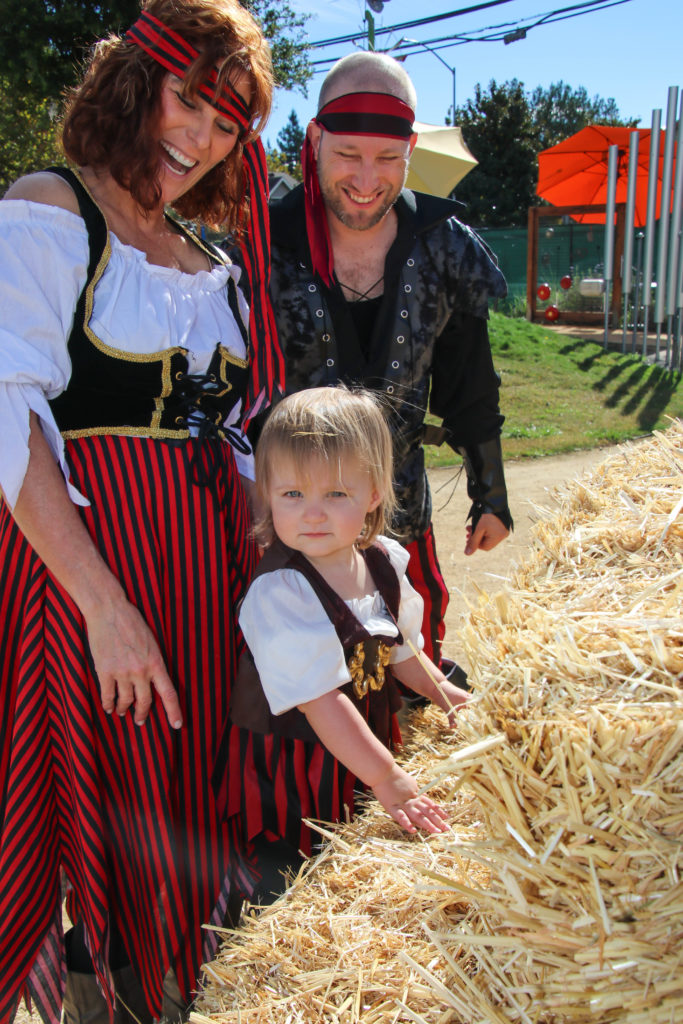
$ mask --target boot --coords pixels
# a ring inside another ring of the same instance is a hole
[[[99,987],[95,974],[67,971],[66,986],[63,1004],[63,1024],[111,1024],[107,1003]],[[147,1007],[142,988],[131,966],[127,966],[113,971],[116,999],[113,1024],[152,1024],[153,1018]]]
[[[165,976],[163,986],[162,1021],[166,1024],[180,1024],[187,1019],[192,1008],[192,1002],[188,1003],[182,997],[174,970],[170,968]]]

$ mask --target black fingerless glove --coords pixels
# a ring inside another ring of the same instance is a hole
[[[508,530],[512,530],[514,525],[509,508],[504,475],[500,437],[477,444],[454,448],[462,456],[467,478],[467,490],[472,503],[468,517],[474,531],[482,514],[493,513],[498,517]]]

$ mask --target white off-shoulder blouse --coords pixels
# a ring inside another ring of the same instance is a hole
[[[70,483],[63,443],[48,402],[65,390],[72,373],[67,347],[77,301],[86,280],[89,253],[87,232],[82,217],[64,209],[21,200],[0,201],[0,453],[0,486],[10,507],[16,502],[28,466],[29,410],[37,414],[49,444],[62,469],[73,502],[89,504]],[[240,269],[230,265],[190,274],[149,263],[143,252],[122,243],[110,232],[111,258],[95,290],[93,314],[89,325],[104,343],[130,353],[152,354],[177,346],[186,349],[190,374],[205,372],[218,343],[240,359],[246,358],[245,344],[228,304],[226,286],[229,274],[238,283]],[[252,456],[235,451],[238,470],[253,479]],[[237,292],[244,319],[248,322],[246,303],[238,287]],[[232,411],[227,426],[239,420],[240,405]]]
[[[304,702],[317,698],[349,682],[349,673],[342,646],[336,632],[308,580],[296,570],[286,568],[259,576],[251,583],[241,607],[239,623],[252,655],[272,713],[280,714]],[[424,645],[421,629],[423,614],[423,599],[412,587],[406,576],[409,554],[398,542],[383,536],[377,539],[385,548],[400,582],[400,604],[397,622],[405,643],[391,647],[391,662],[396,664],[409,658]],[[397,636],[398,630],[377,590],[360,598],[345,602],[371,635]]]

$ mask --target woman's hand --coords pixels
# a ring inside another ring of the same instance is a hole
[[[389,774],[379,782],[371,787],[377,799],[396,822],[409,833],[416,833],[416,825],[433,834],[446,832],[449,828],[446,812],[426,795],[419,794],[415,780],[395,763]]]
[[[135,723],[142,724],[146,719],[156,690],[172,727],[179,728],[183,722],[177,695],[167,672],[157,642],[141,614],[128,600],[119,582],[104,561],[70,499],[60,470],[43,434],[36,415],[31,412],[30,455],[28,467],[13,515],[23,534],[51,573],[73,600],[84,618],[96,673],[100,684],[103,708],[109,713],[125,714],[129,707],[135,706]]]
[[[123,717],[132,706],[136,725],[143,725],[151,709],[155,693],[161,701],[171,727],[178,730],[182,725],[182,715],[177,693],[168,674],[158,645],[150,629],[137,609],[123,596],[105,615],[102,610],[85,615],[89,644],[100,689],[103,709],[108,714],[115,713]]]

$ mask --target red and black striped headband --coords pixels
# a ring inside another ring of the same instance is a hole
[[[332,134],[370,136],[408,141],[413,134],[414,112],[408,104],[392,95],[374,92],[356,92],[342,95],[323,106],[312,122]],[[317,164],[310,139],[310,125],[302,149],[302,169],[305,198],[306,227],[313,269],[328,288],[333,284],[334,262],[326,213],[318,179]]]
[[[388,138],[409,139],[413,133],[414,112],[407,103],[389,94],[373,92],[358,92],[343,95],[331,101],[321,108],[314,120],[331,134],[354,135],[369,135]]]
[[[143,11],[137,21],[131,26],[126,34],[126,39],[136,44],[170,72],[183,80],[188,70],[200,55],[197,49],[149,12]],[[242,132],[250,128],[250,113],[247,105],[243,99],[231,86],[229,82],[224,82],[220,92],[217,92],[217,70],[212,67],[207,78],[199,87],[199,95],[222,113],[234,120]]]
[[[270,232],[268,208],[269,190],[265,151],[259,137],[244,145],[243,160],[250,213],[248,230],[239,240],[249,288],[250,316],[249,332],[250,352],[250,377],[245,407],[245,420],[269,404],[276,391],[284,393],[284,359],[279,345],[269,293],[270,269]],[[143,11],[124,38],[138,46],[168,71],[182,79],[199,56],[198,50],[148,11]],[[221,113],[235,122],[243,135],[251,129],[251,117],[249,109],[243,98],[225,81],[218,93],[216,88],[218,77],[216,69],[212,68],[207,78],[199,87],[199,95]]]

